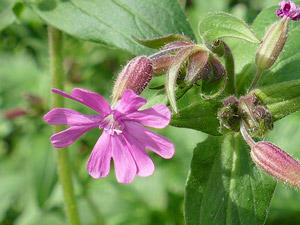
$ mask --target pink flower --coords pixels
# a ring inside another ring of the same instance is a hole
[[[280,6],[280,8],[276,10],[276,15],[281,18],[284,17],[289,18],[287,19],[298,20],[300,19],[300,10],[299,6],[297,6],[294,2],[290,1],[286,2],[284,1],[280,1],[278,5]]]
[[[129,89],[125,90],[117,106],[111,108],[108,102],[99,94],[83,89],[76,88],[71,91],[71,95],[56,89],[52,89],[52,92],[81,103],[96,111],[97,115],[84,115],[71,109],[61,108],[53,109],[44,116],[46,122],[53,125],[66,125],[71,127],[54,135],[50,139],[54,147],[61,148],[71,145],[76,140],[83,134],[88,131],[95,128],[103,128],[103,132],[94,147],[87,163],[87,172],[94,178],[102,178],[107,176],[110,170],[111,158],[113,158],[117,181],[121,183],[129,183],[133,181],[136,175],[143,177],[150,176],[154,171],[154,165],[151,159],[146,152],[146,148],[151,150],[162,157],[168,159],[172,157],[175,151],[173,143],[164,137],[153,132],[140,125],[140,124],[155,128],[165,128],[170,122],[171,113],[167,106],[163,105],[156,105],[147,109],[138,111],[139,108],[146,104],[146,99],[139,96]]]

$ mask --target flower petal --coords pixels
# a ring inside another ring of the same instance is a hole
[[[115,170],[117,181],[121,183],[131,183],[134,179],[137,173],[137,168],[132,156],[124,139],[122,135],[112,135],[111,137],[112,155],[114,163]]]
[[[122,120],[126,121],[130,120],[131,121],[137,122],[143,125],[155,128],[163,128],[167,126],[170,122],[171,118],[171,112],[167,106],[160,104],[147,109],[127,114],[119,118]]]
[[[171,158],[174,154],[175,152],[175,148],[173,143],[166,138],[149,130],[138,124],[133,122],[124,122],[125,126],[124,130],[126,133],[126,137],[128,135],[135,139],[135,140],[139,142],[146,148],[154,152],[162,157],[167,159]]]
[[[128,90],[125,90],[121,98],[121,102],[120,103],[116,108],[117,111],[123,114],[126,114],[135,111],[141,107],[146,104],[147,100],[134,93],[132,90],[126,89]]]
[[[100,95],[94,92],[89,91],[87,90],[75,88],[71,91],[71,95],[68,94],[60,90],[56,89],[52,89],[52,92],[81,103],[100,113],[105,115],[110,113],[111,111],[110,106],[106,100]]]
[[[99,115],[84,115],[74,110],[65,108],[55,108],[49,112],[44,116],[44,120],[48,123],[54,125],[78,126],[89,125],[99,123],[103,120],[103,116]]]
[[[142,177],[146,177],[152,175],[155,169],[154,164],[152,160],[140,143],[133,138],[129,135],[125,135],[124,133],[124,137],[128,147],[135,161],[137,168],[138,169],[137,174]]]
[[[54,147],[58,148],[62,148],[66,147],[70,145],[75,141],[82,135],[86,132],[99,126],[96,124],[92,124],[94,125],[82,126],[74,126],[67,129],[58,133],[54,134],[50,139]]]
[[[87,163],[87,170],[90,175],[94,178],[101,178],[105,177],[109,174],[110,170],[110,165],[112,156],[111,141],[111,135],[108,135],[104,130],[93,149],[90,155],[89,159]]]
[[[100,95],[98,93],[83,89],[79,88],[76,88],[71,91],[71,95],[77,97],[87,104],[91,106],[88,106],[93,109],[102,114],[110,114],[111,110],[109,103],[107,102],[105,98],[104,98]]]

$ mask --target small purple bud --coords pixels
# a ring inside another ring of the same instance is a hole
[[[254,162],[263,170],[270,175],[292,186],[296,187],[300,187],[300,165],[297,160],[293,158],[288,154],[278,147],[271,143],[262,141],[254,144],[251,149],[251,156]]]
[[[213,57],[209,59],[209,61],[212,66],[214,69],[213,78],[212,76],[212,81],[216,81],[220,80],[225,76],[226,72],[226,71],[223,65],[222,64],[217,58]]]
[[[286,18],[289,20],[295,20],[295,21],[300,19],[300,10],[299,6],[297,6],[294,2],[290,1],[286,2],[284,1],[280,1],[278,5],[281,7],[276,10],[276,15],[281,18],[285,17]]]
[[[184,81],[189,84],[192,83],[193,83],[207,76],[211,72],[210,67],[207,63],[209,56],[208,52],[202,51],[200,51],[191,56],[188,63],[186,75]]]
[[[153,70],[152,64],[149,58],[145,56],[139,56],[131,60],[118,76],[115,82],[113,89],[113,101],[111,102],[115,103],[118,99],[120,99],[124,91],[124,90],[129,89],[133,90],[135,93],[139,95],[145,88],[148,84],[152,78]]]

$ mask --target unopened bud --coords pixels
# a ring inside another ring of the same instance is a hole
[[[278,21],[271,25],[271,26],[267,31],[260,46],[256,55],[256,61],[255,61],[257,66],[260,70],[264,70],[270,68],[274,63],[277,59],[285,44],[287,39],[288,33],[288,23],[289,19],[284,18],[279,21]]]
[[[211,66],[211,72],[209,76],[207,76],[208,80],[213,81],[218,81],[222,79],[225,76],[226,72],[225,68],[224,67],[220,61],[217,58],[213,57],[209,59],[209,62]]]
[[[171,55],[169,56],[164,56],[151,60],[153,67],[153,76],[159,76],[165,74],[168,70],[173,60],[174,56],[175,55]]]
[[[150,81],[152,77],[153,69],[152,64],[149,58],[145,56],[140,56],[131,60],[118,76],[115,82],[113,89],[113,103],[120,99],[124,91],[124,90],[129,89],[133,90],[135,93],[139,95],[143,91]]]
[[[300,187],[300,164],[293,158],[288,154],[278,147],[273,144],[269,142],[263,142],[265,141],[256,143],[252,147],[251,152],[251,156],[254,162],[263,170],[270,175],[292,186],[296,187]]]
[[[204,78],[205,77],[210,73],[211,69],[208,63],[207,63],[209,56],[208,52],[204,51],[200,51],[196,53],[189,58],[186,75],[184,81],[189,84],[197,81]]]
[[[7,119],[12,120],[16,118],[27,114],[27,111],[25,109],[21,108],[13,108],[15,109],[10,109],[5,111],[4,113],[4,117]]]

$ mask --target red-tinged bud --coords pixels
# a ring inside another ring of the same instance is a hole
[[[220,80],[225,76],[226,72],[225,68],[224,67],[221,62],[217,59],[213,57],[209,59],[209,63],[211,64],[212,68],[212,72],[208,77],[208,79],[212,81],[216,81]]]
[[[288,154],[278,147],[273,144],[269,142],[259,142],[252,145],[251,152],[251,156],[254,162],[263,170],[270,175],[292,186],[296,187],[300,187],[300,165],[297,160],[293,158]]]
[[[135,93],[139,95],[143,91],[150,81],[152,77],[153,71],[152,63],[151,62],[149,58],[145,56],[140,56],[131,60],[118,76],[115,82],[113,89],[113,100],[112,102],[114,103],[120,99],[124,91],[124,90],[129,89],[133,90]]]
[[[286,42],[288,34],[288,24],[289,20],[285,18],[284,18],[279,21],[274,23],[270,27],[267,31],[259,48],[256,55],[256,59],[255,61],[257,66],[260,70],[264,70],[270,68],[274,63],[277,59],[283,48]]]
[[[165,74],[168,70],[173,60],[174,56],[175,55],[170,55],[172,56],[164,56],[151,60],[153,67],[153,76],[159,76]]]
[[[208,63],[207,63],[209,56],[208,52],[202,51],[200,51],[196,53],[189,58],[186,75],[184,81],[188,84],[193,83],[201,79],[205,78],[210,74],[211,70],[211,69]]]
[[[25,109],[19,108],[13,108],[15,109],[10,109],[5,111],[4,113],[4,117],[7,119],[11,120],[16,118],[27,114],[27,111]]]
[[[174,41],[167,44],[163,47],[163,50],[176,48],[185,47],[190,45],[193,43],[188,43],[184,41],[180,41],[181,40],[177,41]]]

